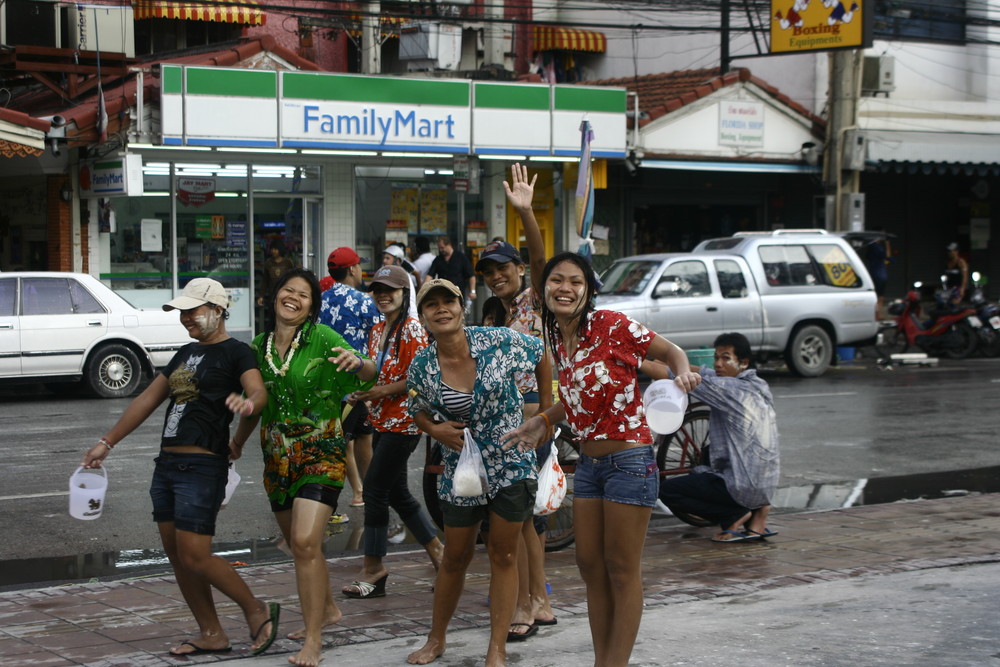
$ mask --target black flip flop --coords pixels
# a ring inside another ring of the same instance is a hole
[[[507,641],[510,642],[523,641],[535,635],[538,631],[538,626],[533,623],[511,623],[510,627],[526,627],[529,629],[522,633],[508,632]]]
[[[558,624],[558,620],[555,616],[550,620],[545,620],[535,619],[534,623],[538,626],[553,626]]]
[[[184,657],[211,654],[227,653],[232,651],[232,645],[216,649],[200,647],[191,641],[185,641],[180,644],[180,647],[189,646],[193,648],[194,650],[186,652],[177,652],[172,649],[167,652],[172,656],[177,657]]]
[[[261,645],[251,650],[252,655],[258,655],[264,652],[272,645],[276,638],[278,633],[278,624],[280,616],[280,604],[275,602],[268,603],[269,617],[258,626],[257,631],[251,635],[252,642],[256,642],[265,625],[269,622],[271,623],[271,630],[266,641]]]

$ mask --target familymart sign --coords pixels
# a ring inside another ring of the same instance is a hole
[[[619,88],[478,82],[463,80],[398,78],[303,72],[282,72],[164,65],[162,69],[161,121],[163,145],[180,145],[307,148],[470,154],[579,155],[580,148],[579,121],[586,116],[596,133],[591,153],[599,157],[624,157],[626,153],[626,90]]]

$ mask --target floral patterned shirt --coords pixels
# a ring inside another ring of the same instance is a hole
[[[328,359],[332,347],[338,347],[353,350],[340,335],[323,324],[305,327],[299,346],[292,355],[284,375],[279,374],[285,363],[268,343],[269,334],[263,333],[254,338],[251,347],[256,354],[268,396],[268,402],[262,413],[260,435],[264,464],[264,484],[269,500],[280,502],[292,497],[305,483],[317,483],[342,488],[344,483],[346,443],[341,427],[341,401],[347,393],[369,389],[373,381],[364,382],[355,374],[339,371]]]
[[[579,334],[579,344],[573,359],[568,359],[562,338],[557,341],[557,368],[559,380],[559,393],[567,414],[567,421],[580,440],[620,440],[645,444],[653,443],[652,436],[645,419],[642,397],[638,387],[637,372],[655,335],[640,323],[617,311],[597,310],[590,314],[587,324]]]
[[[533,287],[528,287],[514,297],[506,322],[502,324],[516,331],[542,339],[541,302]],[[538,391],[537,379],[533,371],[529,372],[521,372],[515,373],[515,379],[522,394]],[[485,326],[502,326],[491,321],[484,321]]]
[[[408,369],[415,355],[428,345],[427,333],[418,320],[408,316],[400,327],[398,352],[394,340],[387,341],[387,348],[383,359],[379,354],[379,343],[381,336],[387,325],[385,321],[377,323],[372,330],[369,340],[368,351],[370,358],[375,359],[378,370],[377,385],[388,385],[407,378]],[[387,397],[370,403],[370,421],[377,430],[413,434],[420,433],[407,411],[407,394]]]
[[[505,450],[500,447],[500,436],[522,424],[523,400],[512,375],[518,371],[525,372],[536,367],[542,358],[543,348],[540,339],[504,328],[482,327],[466,327],[465,332],[477,369],[470,418],[467,425],[481,452],[489,483],[488,497],[493,498],[501,490],[521,480],[537,478],[535,451],[523,452],[515,447]],[[429,346],[418,353],[409,369],[407,381],[408,390],[413,388],[434,410],[451,419],[445,407],[441,392],[441,375],[436,342],[431,342]],[[460,453],[443,447],[445,470],[439,486],[439,497],[453,505],[472,506],[487,504],[487,496],[461,497],[453,495],[452,481]],[[407,407],[412,417],[419,411],[412,403]]]
[[[360,352],[366,350],[369,334],[374,324],[382,320],[383,316],[378,310],[371,296],[343,283],[338,282],[322,294],[322,302],[319,314],[319,322],[326,325],[342,335],[349,345]]]

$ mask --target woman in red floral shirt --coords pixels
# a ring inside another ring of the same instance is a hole
[[[587,588],[588,610],[596,664],[607,667],[627,666],[639,627],[642,610],[641,554],[647,527],[658,489],[658,472],[637,379],[637,369],[647,357],[667,364],[677,377],[676,383],[689,392],[700,383],[700,375],[690,372],[687,357],[681,349],[622,313],[594,309],[593,301],[597,291],[596,277],[588,261],[574,253],[561,253],[548,261],[536,287],[544,294],[542,315],[545,333],[558,372],[561,401],[505,436],[507,443],[540,441],[550,424],[566,419],[582,445],[574,481],[574,523],[577,563]]]
[[[382,266],[375,274],[371,282],[375,305],[386,318],[373,326],[368,343],[368,355],[375,360],[378,373],[375,386],[368,391],[355,393],[356,399],[370,402],[370,418],[375,430],[372,459],[364,480],[363,493],[365,507],[364,558],[358,580],[343,588],[343,593],[349,598],[371,598],[384,596],[388,573],[382,561],[387,552],[389,507],[393,508],[416,539],[426,550],[436,569],[443,553],[443,546],[425,511],[409,490],[407,480],[407,460],[419,442],[419,432],[406,409],[406,382],[407,370],[417,352],[428,345],[426,331],[417,319],[409,315],[409,276],[401,266]]]

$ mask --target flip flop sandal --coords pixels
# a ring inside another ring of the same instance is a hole
[[[173,649],[167,652],[172,656],[179,657],[194,656],[208,654],[212,654],[227,653],[232,651],[232,645],[216,649],[200,647],[191,641],[183,641],[177,648],[188,646],[192,647],[193,650],[184,652],[178,652]]]
[[[728,529],[723,531],[724,533],[734,536],[728,539],[715,537],[711,538],[713,542],[722,543],[739,542],[757,540],[762,539],[762,536],[758,534],[750,534]]]
[[[250,650],[253,655],[258,655],[266,651],[272,645],[276,638],[278,633],[278,624],[280,616],[280,604],[275,602],[268,603],[269,615],[268,619],[262,622],[251,636],[252,642],[256,642],[267,623],[271,623],[271,630],[265,642],[259,646]]]
[[[526,631],[522,633],[512,632],[508,632],[507,641],[510,642],[523,641],[537,634],[538,630],[538,626],[533,623],[511,623],[509,627],[527,627]]]

